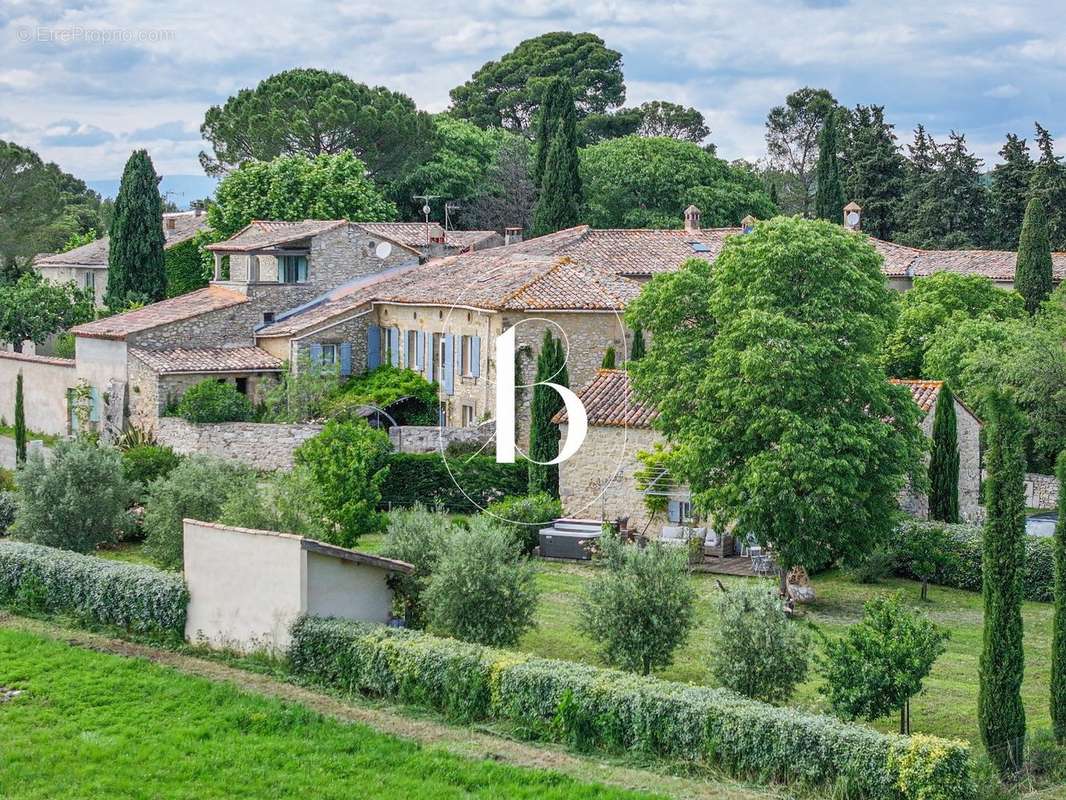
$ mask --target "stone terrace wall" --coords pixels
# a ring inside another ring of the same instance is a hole
[[[442,438],[445,449],[452,442],[485,444],[493,438],[495,430],[494,423],[486,423],[480,426],[460,427],[415,426],[400,426],[389,428],[389,437],[394,449],[399,452],[417,453],[440,452]],[[495,449],[487,446],[483,452],[494,456]]]
[[[1026,505],[1031,508],[1050,509],[1057,508],[1059,494],[1056,476],[1033,473],[1027,473],[1025,479]]]
[[[23,373],[24,406],[27,429],[48,434],[65,436],[68,432],[67,390],[76,384],[75,362],[71,360],[27,355],[19,353],[0,351],[0,416],[6,424],[13,425],[17,375]]]
[[[321,432],[323,426],[311,424],[276,424],[236,422],[232,423],[196,424],[174,417],[161,417],[154,432],[160,444],[169,446],[182,455],[202,454],[237,462],[261,471],[268,471],[293,468],[293,452],[300,444]]]

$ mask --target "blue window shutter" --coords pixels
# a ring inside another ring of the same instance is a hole
[[[425,344],[424,352],[425,356],[425,363],[426,379],[432,383],[434,380],[434,357],[433,350],[435,336],[431,333],[426,333],[424,338]]]
[[[471,336],[470,355],[471,360],[470,369],[471,375],[478,378],[480,374],[480,336]]]
[[[454,359],[453,355],[454,347],[454,337],[450,334],[445,334],[443,339],[444,344],[441,368],[442,372],[441,380],[446,394],[450,395],[454,394]]]
[[[78,416],[76,413],[76,403],[73,390],[68,388],[67,394],[68,410],[69,409],[71,433],[74,434],[78,433]]]
[[[379,326],[375,324],[368,325],[367,348],[367,366],[368,370],[372,370],[380,365],[380,353],[381,343],[380,336],[381,332]]]
[[[680,502],[675,500],[670,500],[668,503],[668,520],[671,522],[681,522],[681,513]]]
[[[90,422],[99,422],[101,418],[101,398],[99,390],[95,387],[91,387],[91,401]]]
[[[352,375],[352,345],[348,341],[340,344],[339,348],[340,360],[340,375],[346,377]]]
[[[422,369],[424,362],[424,340],[425,334],[421,331],[416,331],[415,360],[414,362],[416,369]]]
[[[390,362],[392,366],[397,367],[400,365],[399,341],[399,328],[390,328],[388,332],[389,338]]]
[[[321,344],[317,343],[312,343],[309,347],[309,356],[312,366],[321,366],[323,362],[323,349]]]
[[[456,376],[463,376],[463,371],[462,357],[463,349],[463,340],[467,337],[459,335],[454,338],[454,372]]]

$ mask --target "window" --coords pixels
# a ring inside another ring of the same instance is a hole
[[[410,330],[406,334],[405,352],[406,358],[406,366],[412,370],[416,369],[417,335],[417,331]]]
[[[95,273],[91,271],[87,271],[84,276],[84,288],[91,291],[95,291]]]
[[[475,409],[473,405],[467,404],[462,405],[462,426],[467,427],[474,424],[475,414]]]
[[[321,365],[332,366],[338,363],[338,344],[322,344],[321,347],[322,352],[321,361]]]
[[[676,523],[683,523],[691,521],[692,517],[691,501],[669,501],[668,506],[668,521]]]
[[[262,315],[262,320],[263,324],[269,324],[275,322],[275,312],[271,311],[264,311]]]
[[[284,256],[278,256],[277,260],[278,268],[278,279],[279,283],[289,284],[304,283],[308,281],[308,272],[307,257],[304,255],[288,255]]]
[[[471,337],[467,335],[460,336],[460,374],[466,376],[471,375]]]
[[[237,391],[243,395],[247,396],[248,392],[248,377],[239,377],[235,379],[235,384]]]

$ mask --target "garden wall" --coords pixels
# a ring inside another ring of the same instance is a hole
[[[161,417],[154,433],[159,443],[168,446],[183,455],[196,454],[208,455],[240,463],[262,471],[289,469],[293,466],[293,453],[302,443],[321,432],[323,426],[312,424],[282,424],[241,422],[206,424],[195,424],[176,417]]]
[[[1031,508],[1048,509],[1057,508],[1059,495],[1057,479],[1052,475],[1046,475],[1035,473],[1027,473],[1025,479],[1026,505]]]
[[[75,361],[71,360],[22,354],[11,352],[0,352],[0,416],[6,424],[12,425],[14,421],[16,383],[19,372],[23,373],[24,405],[27,429],[41,433],[64,436],[68,433],[67,390],[76,385]]]
[[[424,453],[437,452],[453,443],[482,445],[492,440],[495,433],[494,421],[477,426],[463,427],[414,426],[396,426],[388,431],[390,440],[395,451],[407,453]],[[494,454],[494,450],[487,446],[483,452],[489,455]]]

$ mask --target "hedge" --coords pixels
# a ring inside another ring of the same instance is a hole
[[[144,565],[126,564],[40,545],[17,542],[0,542],[0,604],[49,613],[66,613],[85,621],[116,626],[133,631],[148,633],[167,632],[183,636],[188,602],[188,592],[180,574],[168,572]]]
[[[918,580],[922,578],[913,571],[907,538],[916,530],[932,531],[941,543],[941,553],[944,564],[929,581],[935,584],[978,592],[982,591],[982,528],[976,525],[956,524],[919,520],[909,520],[898,528],[890,547],[895,559],[894,571],[898,576]],[[1054,591],[1054,572],[1053,539],[1026,535],[1024,539],[1025,557],[1023,588],[1025,599],[1040,602],[1052,602]]]
[[[379,625],[308,617],[294,623],[289,655],[295,673],[333,688],[425,706],[462,720],[505,720],[516,724],[530,736],[564,742],[574,747],[633,752],[717,766],[741,778],[827,786],[843,781],[854,795],[872,800],[968,800],[974,791],[968,747],[962,743],[932,738],[887,735],[833,718],[759,703],[726,690],[692,686],[569,662],[542,659]]]
[[[420,502],[428,507],[438,507],[456,513],[474,513],[494,501],[506,496],[525,494],[528,490],[527,461],[508,464],[498,464],[493,456],[468,455],[444,458],[438,453],[393,453],[389,459],[389,476],[382,490],[382,501],[385,506],[393,505],[408,507]]]

